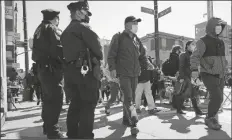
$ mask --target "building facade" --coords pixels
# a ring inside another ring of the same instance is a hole
[[[5,28],[6,34],[5,32],[6,38],[6,52],[7,70],[7,75],[9,76],[10,73],[12,68],[19,68],[19,65],[16,60],[17,60],[17,51],[16,42],[20,39],[20,35],[17,32],[17,20],[15,14],[16,16],[17,12],[15,8],[15,1],[4,1],[5,3]]]
[[[183,52],[185,47],[186,42],[190,40],[195,40],[192,38],[186,37],[172,34],[161,32],[159,32],[159,51],[161,64],[167,59],[168,59],[173,46],[174,45],[178,45],[182,46]],[[155,53],[155,46],[154,33],[150,33],[152,34],[147,34],[147,35],[141,38],[141,40],[142,44],[146,46],[148,51],[148,55],[152,57],[152,58],[156,58]]]

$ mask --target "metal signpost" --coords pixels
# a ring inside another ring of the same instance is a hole
[[[159,50],[159,36],[158,23],[158,19],[166,15],[171,12],[171,7],[169,7],[166,9],[158,13],[158,4],[156,0],[154,0],[154,9],[155,10],[144,7],[141,7],[141,12],[143,12],[149,14],[154,15],[155,32],[154,36],[155,44],[155,48],[156,64],[159,68],[160,67],[160,63]]]

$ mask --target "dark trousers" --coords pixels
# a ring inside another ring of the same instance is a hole
[[[193,110],[194,108],[195,112],[199,112],[200,110],[197,104],[197,100],[195,96],[195,92],[198,92],[194,90],[197,90],[193,88],[191,81],[189,78],[185,78],[185,81],[183,82],[186,82],[186,88],[183,96],[183,94],[181,95],[174,95],[172,101],[173,107],[177,109],[177,111],[183,110],[182,109],[185,99],[190,97],[193,107]],[[187,97],[186,95],[187,93],[188,95],[189,92],[190,96],[187,95]]]
[[[118,83],[112,82],[110,82],[110,92],[111,96],[106,105],[108,107],[117,100],[116,99],[117,97],[119,101],[119,94],[118,96],[119,91],[119,87],[120,88]]]
[[[208,107],[208,117],[215,117],[220,108],[223,101],[224,80],[224,78],[220,78],[216,76],[208,74],[209,73],[201,73],[201,77],[204,84],[209,92],[210,95]]]
[[[38,100],[41,100],[42,92],[42,90],[41,85],[34,85],[34,89],[36,93],[35,93]]]
[[[99,93],[99,86],[100,82],[94,77],[92,72],[88,72],[85,76],[82,75],[79,68],[77,68],[73,65],[69,64],[65,70],[64,77],[66,82],[66,86],[69,90],[67,91],[71,92],[67,94],[71,95],[71,102],[68,111],[66,125],[67,123],[67,134],[68,138],[73,139],[93,139],[94,137],[93,131],[94,119],[94,112],[97,104]]]
[[[31,86],[33,85],[29,86],[28,85],[29,93],[29,100],[32,101],[33,101],[34,88]]]
[[[48,136],[53,136],[58,134],[59,132],[58,122],[62,107],[63,101],[63,93],[62,86],[61,82],[63,77],[61,69],[53,69],[52,71],[47,67],[43,66],[39,66],[38,69],[38,77],[41,83],[41,84],[43,95],[42,113],[41,115],[44,122],[44,128],[46,131]]]
[[[138,82],[138,78],[136,77],[130,77],[120,76],[119,79],[120,83],[120,87],[122,91],[124,96],[123,109],[123,120],[125,121],[129,121],[131,124],[131,121],[133,126],[133,123],[131,119],[131,112],[129,108],[131,108],[129,107],[135,103],[135,92]]]
[[[158,83],[153,83],[151,88],[152,90],[152,95],[155,103],[156,99],[156,96],[159,91],[158,88]]]

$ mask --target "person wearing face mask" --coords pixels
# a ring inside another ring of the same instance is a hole
[[[59,20],[59,12],[51,9],[46,9],[42,11],[43,16],[43,20],[41,24],[37,28],[34,34],[33,41],[32,56],[32,60],[36,62],[36,67],[38,79],[40,82],[42,89],[43,96],[42,107],[42,112],[41,116],[44,123],[43,126],[44,134],[46,134],[48,139],[59,138],[64,138],[64,135],[60,131],[58,124],[59,117],[61,112],[63,101],[63,91],[61,82],[63,77],[62,61],[63,57],[62,47],[60,41],[61,30],[58,28]]]
[[[128,126],[131,127],[131,135],[135,135],[139,132],[137,127],[138,117],[136,111],[135,104],[134,106],[135,100],[135,91],[137,86],[138,80],[138,76],[140,75],[141,71],[140,64],[143,63],[149,63],[149,61],[145,53],[145,49],[140,40],[137,36],[136,34],[138,30],[138,23],[142,21],[139,17],[138,19],[133,16],[129,16],[124,20],[125,29],[122,33],[118,33],[113,36],[110,45],[110,47],[108,55],[108,62],[111,78],[116,79],[114,78],[118,78],[119,80],[121,90],[124,96],[123,107],[123,124]]]
[[[67,64],[64,70],[64,78],[67,90],[71,96],[71,102],[68,111],[66,123],[67,125],[67,135],[69,139],[94,139],[93,129],[94,119],[94,114],[98,99],[98,94],[100,86],[100,80],[99,76],[100,72],[100,61],[103,57],[102,47],[98,35],[93,31],[92,31],[87,23],[89,19],[87,18],[93,14],[89,10],[88,1],[80,1],[78,2],[70,3],[67,7],[70,12],[71,16],[71,21],[64,31],[61,36],[61,41],[63,48],[63,53]],[[92,70],[90,70],[90,65],[92,65]],[[90,58],[88,55],[88,49],[89,50]],[[86,69],[82,68],[85,66]]]
[[[183,82],[185,82],[185,86],[185,90],[183,94],[184,95],[178,96],[174,96],[173,103],[177,110],[177,113],[181,114],[185,114],[182,110],[183,104],[185,99],[190,97],[191,99],[192,104],[196,115],[204,115],[204,114],[199,108],[197,104],[197,100],[194,93],[196,92],[192,85],[191,80],[190,60],[190,57],[195,47],[195,42],[191,40],[186,43],[185,52],[181,53],[179,57],[179,82],[183,84],[184,84]]]
[[[208,113],[205,119],[205,123],[210,129],[219,130],[221,129],[221,126],[216,118],[215,118],[218,112],[223,101],[224,80],[226,68],[225,50],[225,46],[223,40],[220,39],[219,36],[222,32],[224,29],[226,25],[226,23],[219,18],[213,17],[212,18],[208,20],[206,27],[206,35],[198,40],[196,43],[196,47],[190,59],[191,68],[192,74],[192,78],[196,78],[199,76],[198,67],[200,67],[199,72],[200,70],[200,75],[203,82],[209,92],[210,96],[208,107]]]

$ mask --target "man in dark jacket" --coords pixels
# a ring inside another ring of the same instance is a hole
[[[43,95],[44,95],[42,107],[42,113],[41,115],[44,122],[43,129],[44,127],[44,134],[47,134],[48,139],[64,138],[64,135],[60,131],[58,124],[59,118],[61,112],[63,101],[63,95],[62,84],[61,82],[63,78],[62,59],[63,59],[62,48],[60,40],[61,31],[58,27],[59,21],[59,12],[51,9],[47,9],[41,11],[43,15],[43,20],[41,24],[37,28],[34,34],[33,41],[32,60],[36,62],[37,68],[37,75],[43,90]]]
[[[198,40],[196,44],[196,49],[194,50],[192,55],[190,59],[191,68],[192,72],[192,77],[196,79],[199,75],[198,68],[200,65],[200,70],[201,78],[204,84],[209,92],[210,96],[210,100],[208,106],[208,114],[206,118],[205,119],[205,123],[209,128],[217,130],[221,129],[221,125],[219,124],[217,119],[215,118],[220,108],[223,101],[224,79],[226,69],[225,48],[224,42],[219,37],[226,25],[226,23],[219,18],[213,17],[212,18],[208,20],[206,27],[206,35]]]
[[[95,32],[91,30],[88,24],[89,18],[92,14],[89,10],[89,7],[87,1],[81,1],[77,2],[70,3],[67,7],[71,14],[71,18],[72,20],[62,34],[61,40],[63,47],[63,52],[65,59],[67,62],[67,66],[64,71],[64,77],[66,86],[69,90],[68,91],[71,96],[71,102],[68,110],[67,119],[67,135],[69,139],[93,139],[94,137],[93,129],[94,119],[94,114],[98,99],[99,95],[98,95],[100,84],[100,79],[98,74],[100,74],[100,62],[103,58],[102,48],[99,37]],[[92,71],[87,69],[92,64]],[[87,73],[85,73],[83,67],[86,67]]]
[[[185,93],[186,93],[190,95],[192,104],[196,115],[204,115],[204,114],[199,108],[197,104],[197,100],[195,95],[194,92],[196,92],[195,89],[193,89],[191,81],[191,77],[190,62],[190,57],[195,47],[194,43],[196,43],[193,41],[189,41],[186,43],[185,52],[181,53],[179,59],[179,78],[180,83],[186,82],[186,86]],[[180,99],[178,99],[174,100],[176,101],[177,113],[184,114],[186,114],[182,111],[181,107],[182,108],[184,101],[184,96],[175,96]]]
[[[139,74],[140,76],[140,60],[147,56],[145,56],[145,50],[141,42],[137,36],[136,34],[138,29],[138,22],[141,22],[141,19],[137,19],[133,16],[130,16],[125,19],[124,26],[125,24],[125,30],[119,35],[117,34],[113,36],[110,46],[109,54],[108,55],[108,59],[109,69],[111,73],[111,77],[114,78],[119,77],[120,85],[120,87],[124,95],[123,122],[123,124],[127,125],[131,127],[131,134],[137,134],[138,132],[137,125],[136,127],[138,120],[136,110],[133,103],[134,103],[135,99],[135,91],[137,86],[138,78]]]

